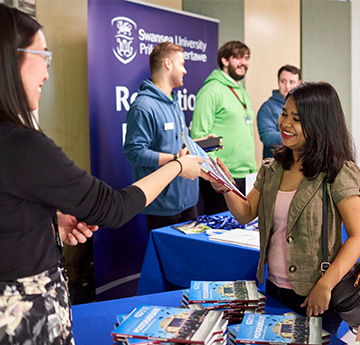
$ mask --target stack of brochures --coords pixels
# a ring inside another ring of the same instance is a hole
[[[128,316],[117,316],[119,324],[111,333],[114,341],[123,343],[128,345],[137,344],[147,345],[165,343],[178,343],[208,345],[225,345],[227,341],[226,335],[227,323],[223,319],[223,312],[215,310],[194,310],[178,307],[169,307],[149,305],[141,305],[133,310]]]
[[[228,330],[227,328],[228,334],[228,345],[238,345],[240,341],[238,339],[238,343],[236,340],[237,336],[242,324],[230,324],[232,325],[228,325]],[[330,343],[330,333],[324,330],[322,330],[322,345],[325,345]],[[300,316],[299,315],[293,312],[290,312],[282,315]],[[239,337],[241,336],[240,334]]]
[[[265,296],[258,292],[255,281],[237,280],[239,281],[192,281],[191,284],[190,289],[182,291],[182,304],[189,308],[199,310],[217,310],[223,312],[223,318],[233,323],[241,322],[246,313],[265,313]]]
[[[330,333],[329,333],[326,331],[322,329],[322,345],[329,344],[330,342]],[[283,315],[298,316],[300,315],[296,313],[292,311],[293,312],[288,312],[283,314]]]
[[[237,323],[239,324],[234,324],[228,325],[227,332],[228,330],[228,345],[236,345],[236,340],[237,334],[241,325],[241,323]]]
[[[267,314],[263,315],[257,314],[246,314],[237,332],[236,341],[237,344],[280,344],[318,345],[322,344],[322,317],[312,317],[293,315],[273,315]]]

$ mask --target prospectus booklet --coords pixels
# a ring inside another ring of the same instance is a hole
[[[313,345],[322,344],[322,317],[293,316],[289,315],[251,314],[245,314],[242,322],[237,334],[236,341],[237,343],[254,344],[290,344]]]
[[[184,131],[181,135],[184,142],[190,154],[202,157],[204,161],[201,166],[202,170],[207,173],[225,186],[243,199],[247,200],[246,198],[238,189],[228,178],[224,173],[218,164],[186,133]]]
[[[196,221],[191,221],[187,223],[182,225],[176,225],[171,227],[175,229],[176,229],[186,234],[195,234],[204,232],[208,229],[210,229],[210,227],[203,223],[200,223]]]
[[[256,302],[260,300],[260,297],[256,286],[256,282],[251,280],[238,280],[236,281],[191,281],[189,296],[189,303],[225,302],[227,301],[238,302]]]
[[[190,343],[199,344],[208,344],[214,335],[214,331],[218,326],[224,314],[219,311],[193,310],[183,308],[145,305],[141,305],[133,310],[129,315],[112,333],[113,339],[132,338],[149,339],[158,340],[162,342]]]

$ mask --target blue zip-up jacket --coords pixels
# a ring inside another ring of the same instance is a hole
[[[181,132],[186,130],[185,117],[183,112],[180,108],[177,95],[174,91],[172,92],[173,100],[171,99],[150,80],[146,79],[140,87],[139,92],[127,115],[127,129],[124,147],[124,154],[132,166],[133,177],[134,181],[138,180],[151,173],[159,168],[159,152],[175,154],[179,152],[183,145],[181,136]],[[176,177],[161,193],[154,201],[143,210],[143,213],[152,215],[167,216],[175,215],[197,204],[198,200],[198,179],[192,180],[186,180],[180,177]]]
[[[258,112],[257,117],[257,124],[260,138],[264,146],[263,151],[263,158],[273,157],[273,152],[270,150],[275,148],[275,145],[282,145],[281,137],[278,126],[278,119],[280,115],[285,104],[285,100],[279,95],[278,90],[273,90],[272,95],[261,107]]]

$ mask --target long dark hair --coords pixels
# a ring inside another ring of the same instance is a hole
[[[32,44],[35,35],[41,27],[38,22],[28,15],[14,8],[7,7],[6,5],[0,4],[0,99],[0,122],[7,122],[35,129],[31,113],[31,111],[21,78],[20,69],[24,57],[24,53],[17,51],[17,48],[26,48]]]
[[[331,184],[342,167],[345,161],[355,161],[354,157],[355,155],[351,136],[347,128],[340,100],[336,91],[328,82],[306,82],[291,90],[287,95],[286,100],[290,97],[293,99],[299,115],[302,128],[306,141],[306,143],[299,157],[302,159],[302,171],[305,177],[309,179],[314,179],[324,170],[327,174],[327,179]],[[274,152],[274,158],[282,163],[283,169],[289,169],[293,160],[292,150],[284,146]]]

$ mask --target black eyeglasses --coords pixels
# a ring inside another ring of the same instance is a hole
[[[48,69],[51,63],[52,57],[52,52],[48,51],[44,51],[34,50],[29,49],[17,48],[17,51],[19,51],[36,54],[45,56],[44,57],[44,59],[47,67]]]

